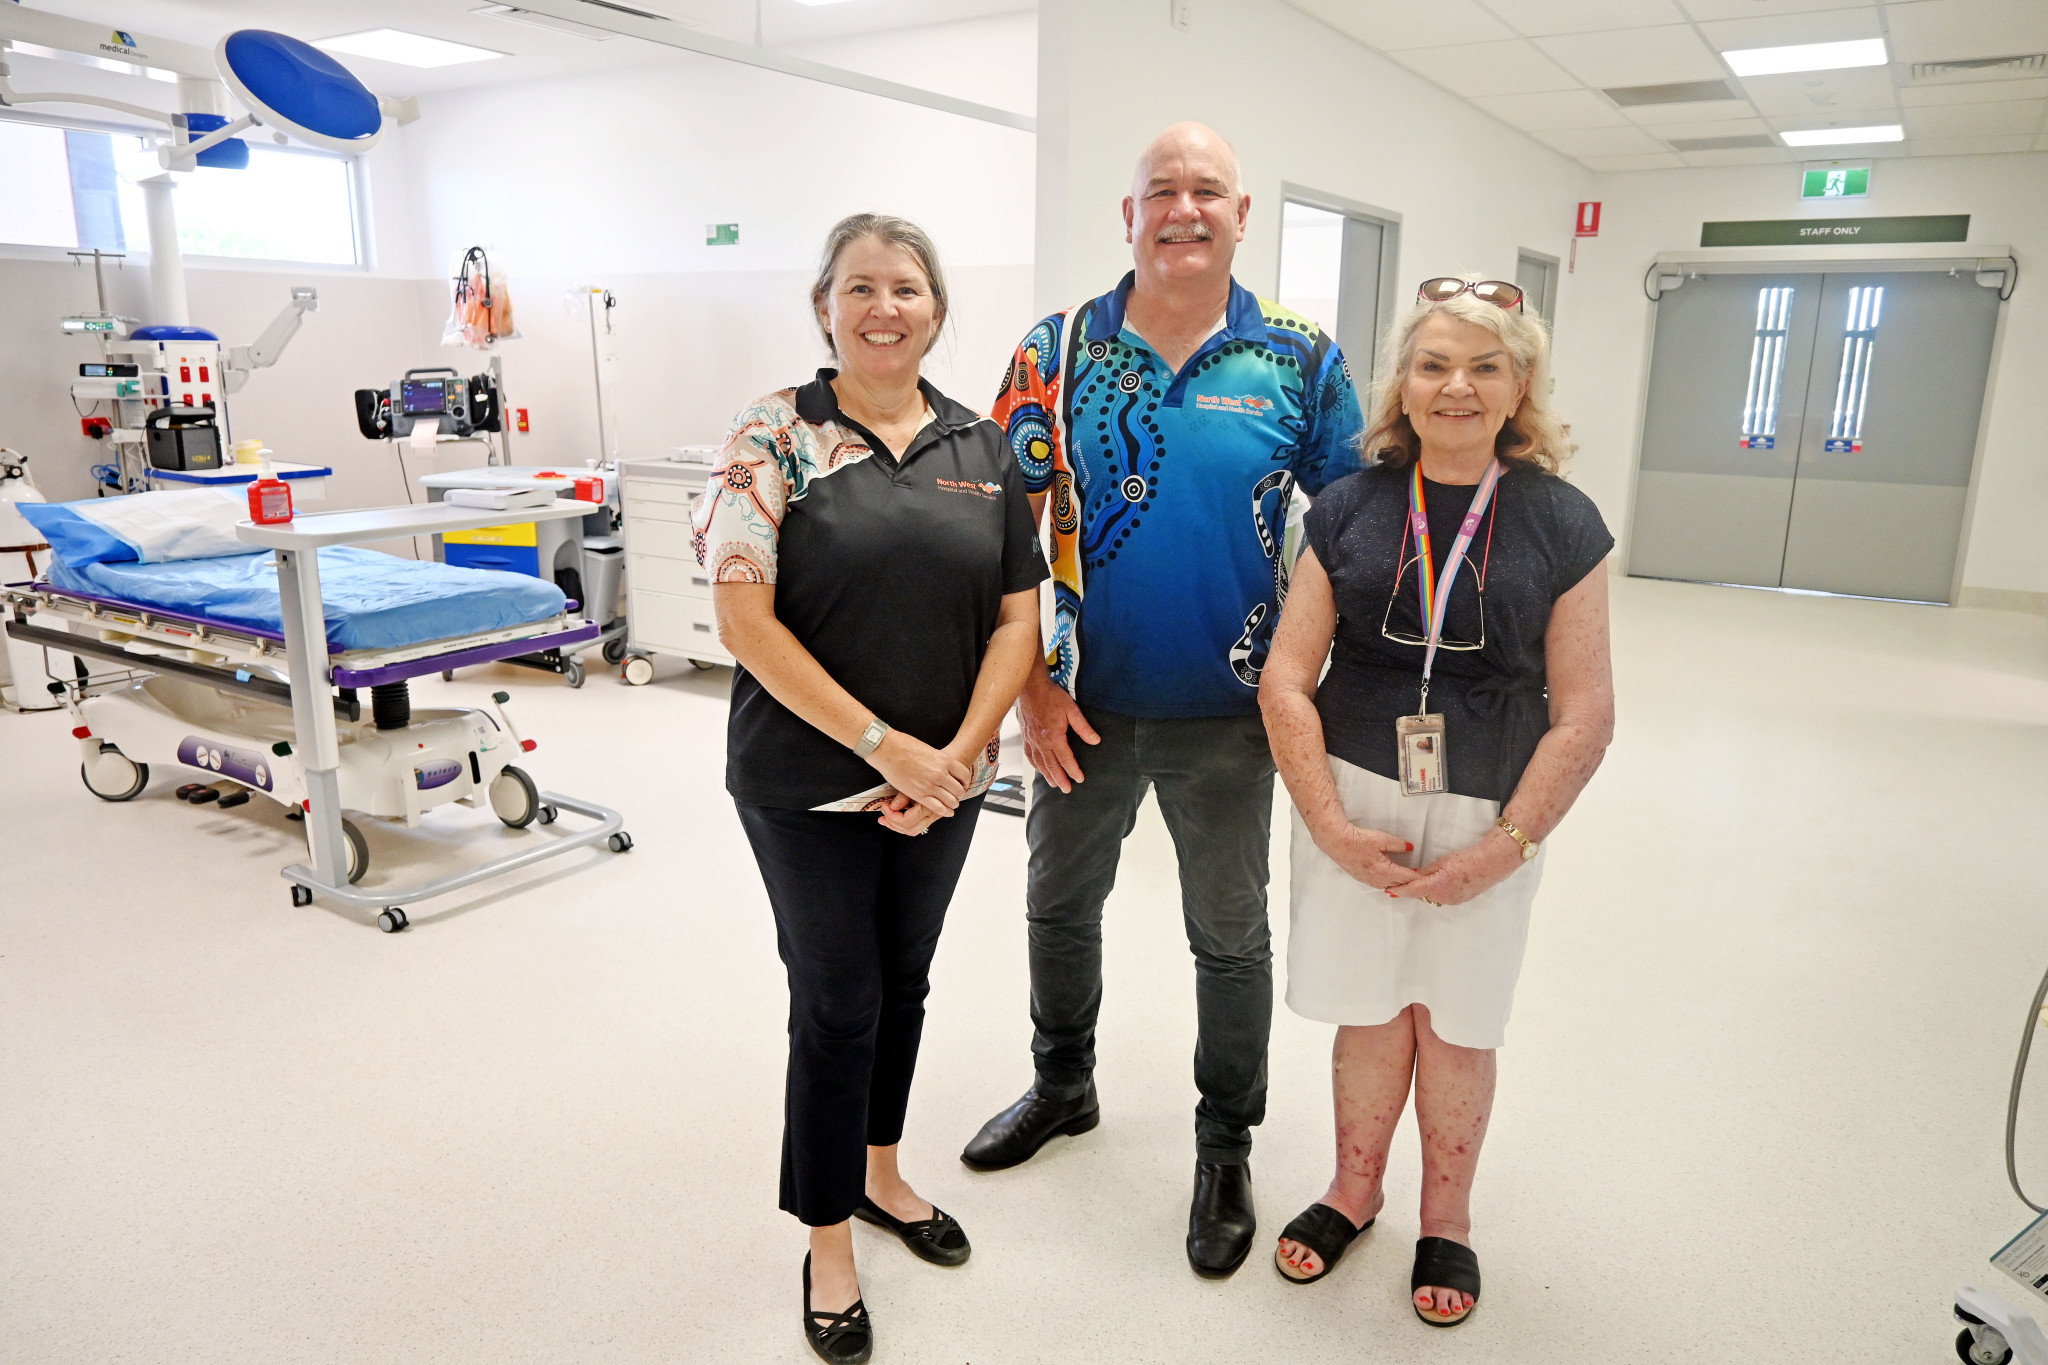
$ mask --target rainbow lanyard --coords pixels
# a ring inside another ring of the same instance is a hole
[[[1410,524],[1418,549],[1418,589],[1425,642],[1420,712],[1426,714],[1430,675],[1444,625],[1453,584],[1504,470],[1498,458],[1492,461],[1478,486],[1445,563],[1440,584],[1435,575],[1422,474],[1418,458],[1411,469],[1410,494]]]

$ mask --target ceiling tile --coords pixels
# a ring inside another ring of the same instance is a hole
[[[1965,59],[2038,52],[2048,48],[2048,5],[2036,0],[1912,0],[1885,6],[1892,60],[1907,62]]]
[[[1518,94],[1579,88],[1580,83],[1526,40],[1407,50],[1394,54],[1398,61],[1454,93],[1467,96]]]
[[[1577,158],[1583,165],[1597,172],[1609,172],[1680,168],[1684,165],[1683,159],[1675,153],[1614,156],[1589,156]]]
[[[1654,130],[1671,123],[1693,123],[1711,121],[1753,118],[1757,112],[1747,100],[1736,100],[1666,105],[1636,106],[1625,111],[1627,117],[1634,123]]]
[[[1757,109],[1768,116],[1823,115],[1842,108],[1861,107],[1889,107],[1896,99],[1888,68],[1862,68],[1845,70],[1751,77],[1739,83]]]
[[[1761,118],[1750,117],[1730,120],[1661,124],[1646,131],[1663,140],[1716,137],[1726,137],[1765,133],[1771,131]]]
[[[1699,25],[1708,42],[1718,51],[1875,38],[1884,35],[1876,6],[1866,4],[1861,7],[1706,22]]]
[[[2035,140],[2027,135],[2007,136],[1911,139],[1904,145],[1912,156],[1990,154],[2028,151]]]
[[[1643,131],[1635,128],[1598,128],[1530,133],[1533,137],[1556,150],[1573,157],[1661,153],[1671,150]]]
[[[1530,132],[1563,129],[1627,126],[1629,121],[1606,100],[1594,92],[1580,89],[1542,93],[1498,96],[1476,96],[1472,102],[1513,127]]]
[[[1776,164],[1785,164],[1794,160],[1790,150],[1779,148],[1743,148],[1699,151],[1682,153],[1686,166],[1699,167]]]
[[[1907,108],[2048,98],[2048,78],[2032,78],[2012,81],[1974,82],[1950,85],[1908,86],[1897,91],[1900,103]]]
[[[1685,22],[1686,17],[1671,0],[1488,0],[1488,9],[1526,36],[1545,36]]]
[[[1622,29],[1537,39],[1535,44],[1583,82],[1596,87],[1628,86],[1720,78],[1728,74],[1717,56],[1706,47],[1689,24],[1657,27]]]
[[[1510,39],[1517,35],[1473,0],[1434,0],[1423,6],[1408,0],[1291,0],[1294,6],[1362,42],[1384,51]]]
[[[1905,110],[1904,124],[1909,138],[1945,138],[2025,134],[2030,138],[2040,128],[2044,111],[2048,111],[2048,102],[2038,100],[1923,107]]]
[[[1683,8],[1695,19],[1704,21],[1761,17],[1867,6],[1870,0],[1678,0]]]

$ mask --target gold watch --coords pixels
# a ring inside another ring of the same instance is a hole
[[[1540,844],[1529,840],[1504,814],[1496,819],[1496,826],[1512,838],[1520,847],[1522,860],[1526,861],[1534,858],[1540,850]]]

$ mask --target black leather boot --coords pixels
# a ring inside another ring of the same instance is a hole
[[[1066,1100],[1041,1097],[1034,1086],[1017,1102],[988,1121],[964,1149],[960,1160],[978,1170],[998,1170],[1018,1165],[1032,1158],[1053,1136],[1082,1134],[1094,1128],[1100,1120],[1098,1097],[1091,1081],[1082,1096]]]
[[[1190,1264],[1197,1274],[1210,1278],[1224,1278],[1235,1272],[1246,1258],[1256,1231],[1249,1162],[1224,1164],[1198,1160],[1186,1247]]]

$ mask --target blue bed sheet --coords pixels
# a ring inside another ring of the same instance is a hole
[[[546,620],[562,612],[566,599],[560,588],[532,576],[408,560],[351,545],[319,549],[318,557],[328,642],[332,651],[395,648]],[[55,560],[47,579],[55,587],[155,607],[165,611],[282,633],[276,566],[269,552],[248,555],[161,563],[103,562],[74,567]]]

